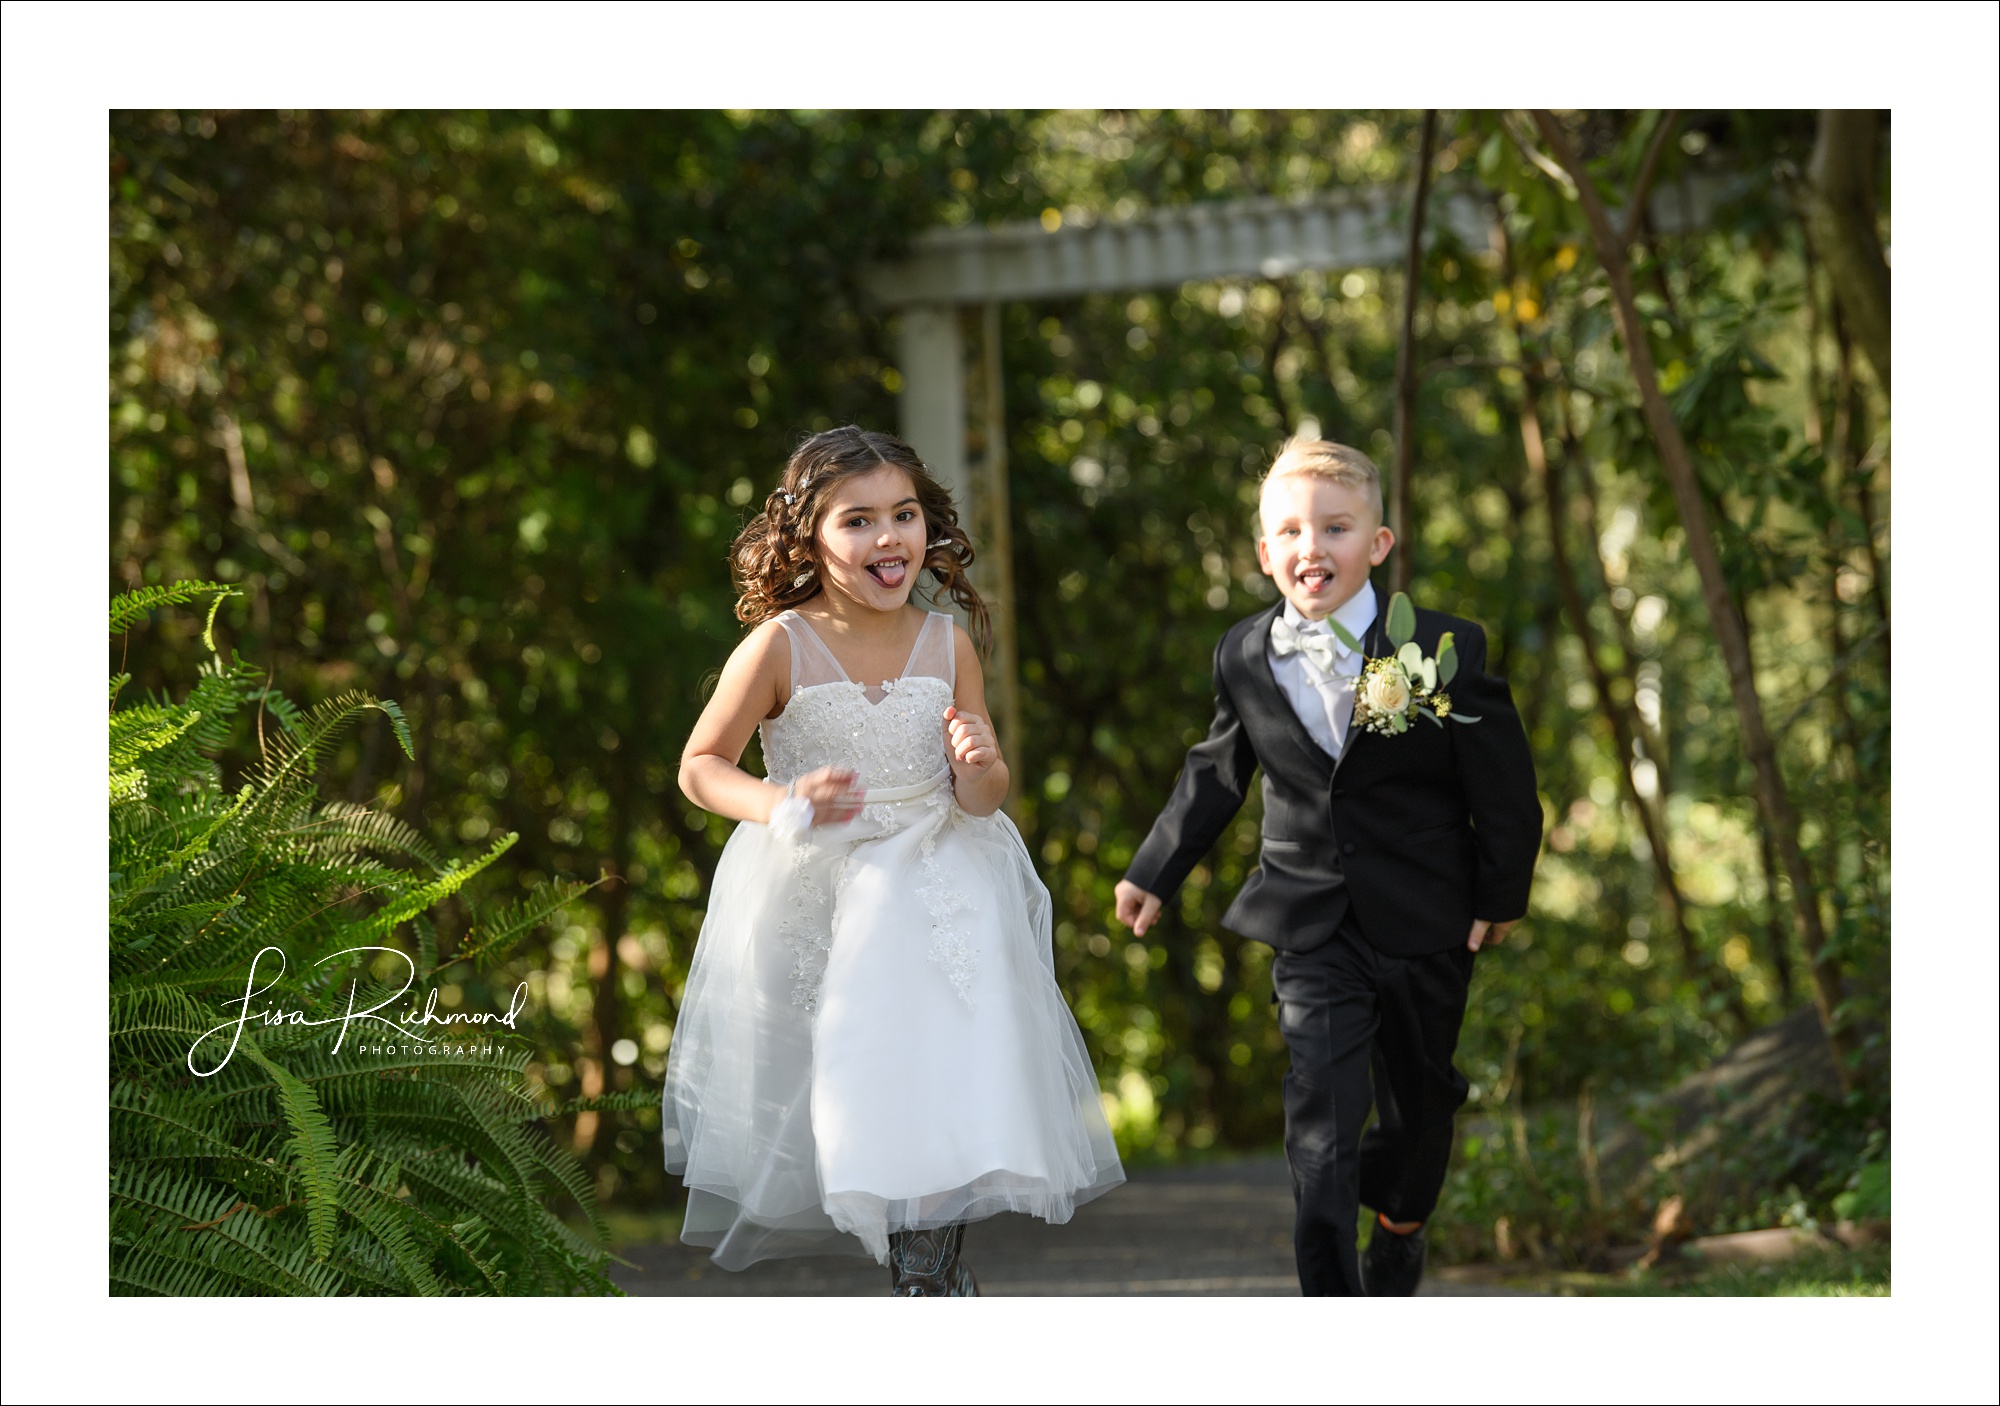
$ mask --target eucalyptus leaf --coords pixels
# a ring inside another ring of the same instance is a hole
[[[1413,639],[1416,626],[1415,609],[1407,593],[1397,592],[1392,598],[1386,619],[1386,631],[1391,643],[1399,648]]]
[[[1434,691],[1438,685],[1438,665],[1432,659],[1423,659],[1420,666],[1424,682],[1424,686],[1427,691]],[[1413,644],[1410,648],[1416,648]]]
[[[1416,711],[1442,729],[1443,721],[1428,707],[1418,705]]]
[[[1393,715],[1392,724],[1394,732],[1400,735],[1408,730],[1408,717],[1406,712]]]
[[[1452,632],[1447,631],[1441,637],[1436,658],[1438,672],[1442,684],[1448,686],[1456,674],[1458,663],[1454,641]]]
[[[1351,651],[1365,655],[1365,649],[1361,642],[1337,620],[1329,617],[1327,622],[1334,636]]]
[[[1482,720],[1480,716],[1454,712],[1449,716],[1455,721],[1463,723],[1475,723]]]
[[[1415,677],[1421,674],[1423,658],[1420,648],[1413,642],[1406,642],[1398,649],[1395,657],[1407,676]]]

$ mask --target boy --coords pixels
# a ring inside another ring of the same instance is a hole
[[[1504,682],[1485,673],[1485,635],[1477,623],[1418,609],[1414,642],[1430,657],[1450,630],[1460,664],[1447,689],[1456,718],[1437,725],[1412,713],[1404,733],[1368,732],[1354,720],[1354,692],[1365,661],[1330,630],[1336,621],[1374,658],[1392,653],[1368,570],[1384,561],[1395,539],[1383,524],[1379,471],[1363,453],[1322,440],[1291,439],[1261,484],[1258,559],[1284,599],[1227,630],[1214,655],[1215,715],[1208,737],[1190,750],[1174,793],[1116,889],[1117,917],[1141,935],[1243,804],[1253,768],[1263,769],[1262,859],[1222,919],[1231,930],[1274,946],[1274,996],[1292,1063],[1284,1081],[1286,1143],[1297,1203],[1295,1250],[1304,1294],[1414,1295],[1423,1270],[1422,1224],[1433,1210],[1448,1166],[1454,1116],[1469,1088],[1452,1063],[1476,951],[1499,940],[1524,913],[1543,822],[1528,745]],[[1357,1254],[1356,1220],[1363,1203],[1378,1216],[1365,1266]],[[1378,1118],[1363,1138],[1372,1095]]]

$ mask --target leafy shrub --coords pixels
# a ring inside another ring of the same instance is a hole
[[[1847,1189],[1833,1198],[1833,1209],[1840,1219],[1858,1221],[1885,1219],[1891,1215],[1891,1179],[1890,1160],[1886,1152],[1880,1161],[1865,1163],[1852,1174]]]
[[[521,902],[480,915],[461,890],[514,843],[511,833],[470,863],[444,858],[396,818],[315,795],[316,761],[366,711],[384,713],[406,754],[411,742],[398,705],[355,690],[303,711],[268,686],[256,668],[215,654],[186,698],[116,705],[127,675],[110,684],[110,1284],[113,1294],[469,1294],[610,1293],[601,1223],[580,1164],[535,1124],[557,1110],[533,1103],[522,1075],[527,1051],[509,1051],[490,1025],[471,1025],[442,1045],[412,1039],[361,1013],[379,1005],[409,1021],[410,998],[440,965],[432,909],[455,894],[475,917],[455,959],[497,956],[585,890],[583,883],[537,887]],[[226,587],[182,582],[115,598],[109,617],[115,634],[155,607],[211,597],[206,646]],[[232,793],[215,758],[252,706],[261,759]],[[591,1235],[572,1229],[550,1206],[561,1195],[578,1204]],[[404,928],[415,934],[415,956],[390,943]]]

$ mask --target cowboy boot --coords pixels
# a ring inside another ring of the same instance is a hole
[[[961,1223],[928,1230],[893,1232],[889,1238],[892,1296],[978,1296],[977,1280],[959,1258],[965,1226]]]

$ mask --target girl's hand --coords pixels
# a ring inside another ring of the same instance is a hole
[[[954,706],[947,708],[944,714],[953,770],[961,775],[975,775],[986,772],[1000,760],[996,737],[989,723],[978,715],[964,712]]]
[[[809,801],[813,808],[813,825],[818,826],[843,824],[853,819],[861,810],[863,791],[858,773],[850,769],[828,766],[811,772],[799,778],[793,788],[793,794]]]

